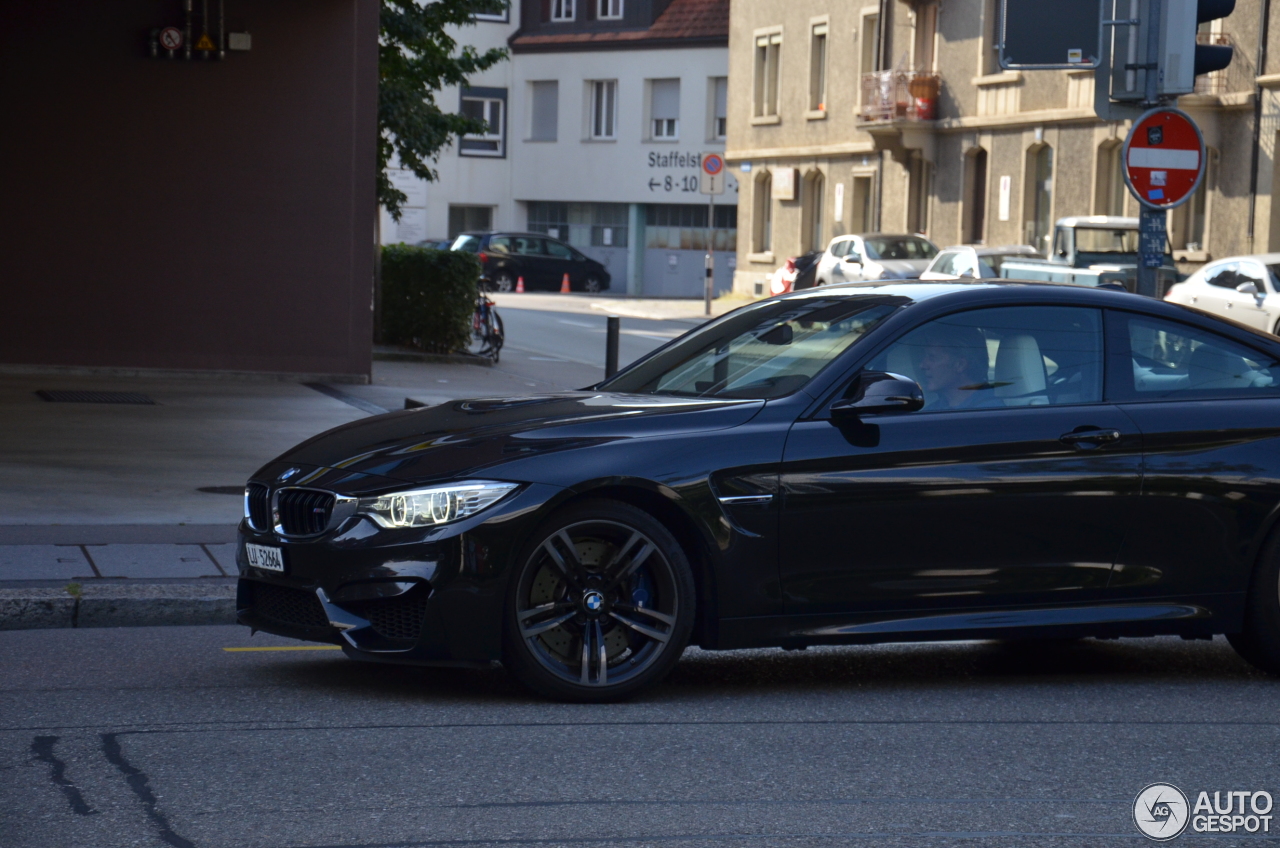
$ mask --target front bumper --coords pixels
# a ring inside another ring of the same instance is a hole
[[[283,539],[271,531],[259,531],[241,522],[236,556],[240,577],[237,599],[237,620],[253,629],[293,638],[341,645],[349,656],[368,660],[425,664],[484,664],[501,657],[502,615],[506,578],[524,542],[563,490],[553,486],[534,484],[470,519],[436,528],[389,531],[360,516],[351,516],[320,537],[303,540]],[[281,547],[286,570],[282,573],[251,566],[244,550],[247,543]]]

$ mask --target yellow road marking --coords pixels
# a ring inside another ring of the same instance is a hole
[[[227,652],[253,652],[276,651],[304,651],[327,650],[341,650],[341,646],[331,645],[318,645],[316,646],[280,646],[258,647],[225,647],[221,649]]]

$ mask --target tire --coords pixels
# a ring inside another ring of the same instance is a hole
[[[491,309],[489,313],[490,322],[489,331],[489,344],[492,360],[495,364],[499,362],[500,355],[500,351],[505,341],[505,332],[501,317],[496,311],[496,309]]]
[[[589,275],[584,282],[584,291],[591,293],[599,293],[601,290],[600,282],[598,277],[594,275]]]
[[[518,681],[537,693],[556,700],[589,703],[618,701],[660,681],[675,666],[689,639],[695,615],[695,587],[688,558],[672,534],[648,513],[618,501],[594,500],[571,506],[551,518],[535,535],[518,560],[508,588],[504,633],[504,664]]]
[[[515,291],[515,281],[509,272],[504,270],[496,273],[493,278],[492,284],[494,291],[507,293]]]
[[[1280,676],[1280,532],[1273,532],[1263,547],[1250,582],[1242,632],[1227,635],[1228,641],[1241,656],[1256,667],[1273,675]]]

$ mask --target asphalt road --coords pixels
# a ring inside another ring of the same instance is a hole
[[[498,368],[518,375],[531,377],[568,388],[579,388],[603,380],[606,350],[606,317],[603,313],[561,312],[515,308],[503,305],[498,310],[503,320],[506,338]],[[619,366],[623,366],[696,326],[696,321],[643,319],[622,317],[619,345]]]
[[[223,648],[291,644],[234,627],[0,632],[0,846],[62,846],[504,846],[549,845],[830,846],[1098,846],[1147,844],[1129,819],[1134,795],[1152,781],[1170,781],[1189,791],[1280,789],[1280,684],[1251,671],[1220,638],[1211,643],[1163,639],[1040,645],[978,643],[712,654],[691,650],[667,682],[631,704],[600,706],[552,705],[527,696],[498,667],[477,672],[355,664],[334,651],[227,652]],[[1183,836],[1176,845],[1257,844],[1257,839]]]

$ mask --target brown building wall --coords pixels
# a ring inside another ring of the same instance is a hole
[[[291,372],[360,376],[369,374],[373,251],[378,3],[374,0],[226,0],[228,30],[252,32],[252,51],[229,53],[224,61],[148,59],[145,34],[154,26],[180,23],[179,3],[148,0],[110,3],[66,0],[54,3],[6,4],[0,12],[0,102],[5,103],[5,130],[0,136],[4,207],[0,246],[5,308],[0,313],[0,364]]]

